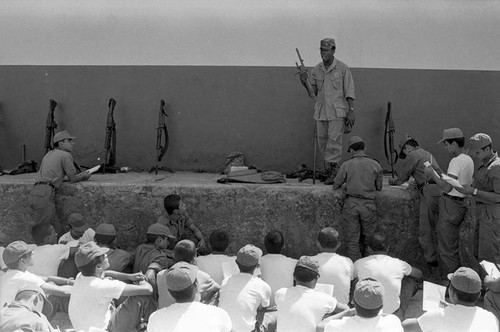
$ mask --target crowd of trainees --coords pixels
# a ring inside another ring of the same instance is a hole
[[[73,328],[77,331],[276,331],[497,331],[500,299],[500,281],[485,280],[483,284],[477,273],[468,268],[460,268],[448,277],[450,283],[447,307],[427,312],[418,318],[404,317],[409,300],[417,288],[413,279],[422,279],[421,272],[407,263],[389,255],[383,236],[376,234],[367,241],[367,256],[354,262],[336,253],[340,245],[340,234],[332,227],[323,228],[317,236],[318,254],[314,256],[303,256],[296,260],[281,254],[285,241],[281,232],[275,230],[268,233],[263,240],[267,254],[262,256],[262,250],[251,244],[242,247],[234,257],[225,253],[229,243],[228,234],[222,230],[213,231],[208,239],[213,253],[197,257],[197,247],[192,240],[179,240],[171,251],[167,249],[175,239],[168,227],[156,222],[147,229],[147,242],[136,249],[135,256],[124,269],[132,268],[132,273],[112,270],[112,266],[123,266],[121,256],[112,254],[117,250],[90,240],[73,247],[69,244],[55,244],[56,234],[51,224],[38,224],[32,227],[32,236],[37,245],[16,241],[7,245],[2,254],[6,268],[1,277],[0,290],[0,331],[15,331],[24,326],[32,326],[35,331],[54,331],[49,322],[56,310],[67,311]],[[74,279],[45,275],[39,271],[59,265],[61,258],[76,265],[77,273]],[[99,240],[101,235],[117,234],[112,224],[101,224],[96,229],[94,239]],[[491,288],[484,297],[485,309],[475,306],[484,286]],[[56,255],[59,250],[65,254]]]

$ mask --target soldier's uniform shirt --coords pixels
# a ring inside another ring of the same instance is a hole
[[[16,301],[12,303],[7,307],[0,310],[0,331],[5,332],[25,331],[48,332],[53,332],[60,331],[53,328],[44,315],[32,310],[22,303]]]

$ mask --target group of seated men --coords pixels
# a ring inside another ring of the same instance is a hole
[[[302,256],[297,260],[283,255],[284,237],[279,230],[270,231],[264,238],[265,256],[259,247],[249,244],[239,249],[235,256],[228,255],[229,235],[223,230],[214,230],[209,237],[211,254],[197,256],[200,241],[185,239],[179,240],[167,225],[158,222],[148,227],[145,243],[138,246],[134,254],[115,248],[116,229],[112,224],[102,223],[93,231],[82,215],[72,214],[68,221],[72,229],[58,240],[53,225],[43,223],[34,225],[31,232],[35,245],[16,240],[6,246],[2,254],[5,266],[0,276],[0,331],[55,331],[50,322],[57,310],[67,311],[74,331],[238,331],[268,331],[499,331],[500,280],[485,279],[483,283],[475,271],[463,266],[449,276],[448,296],[443,308],[429,311],[417,318],[406,315],[409,302],[417,290],[417,283],[423,278],[420,270],[399,259],[390,256],[383,235],[376,234],[368,239],[367,256],[355,261],[336,252],[340,245],[340,234],[332,227],[322,228],[317,237],[318,255]],[[484,289],[488,289],[484,298],[484,309],[475,305]]]

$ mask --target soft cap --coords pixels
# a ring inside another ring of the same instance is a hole
[[[481,280],[478,274],[473,270],[467,267],[461,267],[454,272],[455,273],[448,274],[448,278],[455,289],[463,292],[472,294],[480,292],[482,288]]]
[[[248,244],[243,247],[238,251],[236,261],[243,266],[247,266],[248,267],[257,265],[261,256],[262,256],[262,250],[254,245]]]
[[[385,291],[383,285],[375,279],[368,278],[360,280],[356,285],[354,292],[354,299],[357,304],[362,307],[366,309],[374,309],[382,307],[383,303],[383,298]]]

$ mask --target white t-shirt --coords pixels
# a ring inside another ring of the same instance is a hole
[[[13,269],[8,269],[5,273],[0,280],[0,308],[3,308],[4,305],[13,302],[18,291],[23,288],[29,286],[33,286],[40,287],[45,284],[44,280],[38,276],[27,271],[23,272],[19,270]]]
[[[151,332],[227,332],[231,331],[232,324],[228,314],[223,310],[219,308],[197,302],[190,302],[188,303],[175,303],[168,307],[155,311],[150,317],[148,322],[147,331]]]
[[[392,313],[399,309],[400,303],[399,297],[401,289],[401,282],[404,276],[409,275],[413,268],[407,263],[401,260],[382,254],[376,254],[358,260],[354,263],[355,275],[360,280],[366,278],[372,278],[380,282],[384,287],[385,291],[383,305],[383,313]]]
[[[102,329],[106,329],[111,318],[110,304],[113,299],[118,299],[121,295],[126,286],[124,282],[116,280],[104,279],[93,277],[87,277],[79,273],[71,290],[71,294],[69,302],[68,313],[74,329],[78,331],[81,330],[88,331],[90,327]]]
[[[452,305],[444,308],[441,308],[426,312],[418,318],[418,324],[423,332],[439,331],[440,332],[489,332],[499,332],[499,324],[497,318],[490,312],[476,306],[472,307],[469,307],[461,305]]]
[[[349,258],[333,253],[322,252],[311,258],[318,260],[319,266],[319,270],[320,276],[318,280],[318,283],[334,285],[333,295],[339,303],[349,304],[349,297],[351,282],[354,277],[354,268],[352,260]]]
[[[196,258],[195,265],[197,265],[201,271],[208,273],[212,278],[212,279],[220,285],[224,278],[223,276],[222,263],[227,262],[235,262],[235,256],[229,256],[222,254],[210,254],[205,256],[200,256]]]
[[[232,332],[248,332],[253,330],[255,326],[257,310],[259,306],[268,307],[270,303],[271,288],[268,284],[259,278],[247,273],[238,273],[224,280],[221,285],[219,303],[219,307],[225,310],[230,316],[233,326]]]
[[[61,236],[58,242],[60,244],[76,245],[80,244],[84,244],[94,240],[95,232],[92,228],[88,228],[84,233],[81,238],[77,239],[75,239],[71,236],[71,232],[69,231]]]
[[[277,332],[288,332],[292,331],[315,332],[317,324],[321,321],[324,315],[333,311],[337,304],[337,300],[331,296],[300,285],[292,287],[279,289],[276,293],[275,297],[277,308]]]
[[[271,306],[275,306],[274,296],[277,290],[284,288],[289,288],[293,286],[293,274],[297,261],[296,259],[290,258],[280,254],[268,254],[261,257],[259,261],[261,273],[261,277],[271,288]]]
[[[58,268],[61,262],[69,258],[70,247],[66,245],[58,244],[51,245],[47,244],[48,245],[37,246],[33,251],[33,263],[35,264],[27,268],[28,271],[37,275],[42,276],[57,276]]]
[[[471,185],[473,181],[474,163],[470,156],[463,153],[451,159],[448,167],[447,174],[456,176],[458,181],[462,185]],[[447,194],[454,196],[465,197],[465,195],[459,192],[454,188]]]
[[[364,318],[356,315],[351,317],[345,317],[339,320],[331,320],[326,324],[324,332],[395,332],[403,332],[403,328],[400,319],[394,315],[390,314],[385,316],[378,315],[378,316],[370,318]]]

